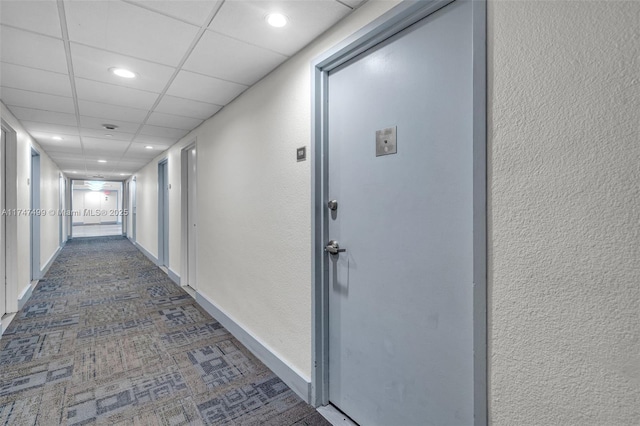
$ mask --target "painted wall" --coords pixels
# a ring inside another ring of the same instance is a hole
[[[41,208],[46,210],[53,209],[57,211],[59,207],[59,170],[46,154],[24,129],[20,123],[2,103],[1,108],[1,118],[16,132],[17,146],[16,165],[17,209],[30,209],[30,191],[29,180],[31,176],[31,146],[35,147],[41,154]],[[18,307],[18,298],[28,291],[31,284],[30,277],[30,217],[20,214],[17,218],[17,233],[18,237],[16,250],[16,282],[7,282],[7,312],[16,312]],[[52,258],[59,245],[59,220],[57,216],[47,215],[41,218],[41,267],[45,266],[48,260]]]
[[[491,1],[489,5],[490,235],[490,320],[490,412],[492,423],[502,425],[621,425],[640,424],[640,26],[640,2],[525,2]]]

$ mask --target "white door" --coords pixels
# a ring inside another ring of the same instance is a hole
[[[347,250],[327,255],[329,278],[329,400],[361,425],[469,425],[474,423],[473,256],[473,182],[472,3],[456,1],[330,72],[328,80],[328,200],[334,200],[328,226],[329,239],[336,241],[328,251]]]

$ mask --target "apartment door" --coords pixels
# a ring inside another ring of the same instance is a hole
[[[158,164],[158,265],[169,267],[169,199],[168,166],[167,159]]]
[[[186,206],[183,212],[186,222],[183,227],[186,235],[186,242],[182,242],[186,247],[186,272],[184,285],[187,285],[194,289],[197,289],[196,271],[197,256],[196,252],[197,248],[197,193],[196,166],[197,152],[194,144],[183,151],[183,166],[185,169],[183,176],[183,187],[184,195],[183,202]]]
[[[65,207],[66,180],[61,173],[59,176],[59,209],[58,213],[59,223],[59,246],[62,246],[65,240],[64,227],[64,214],[63,214]]]
[[[137,241],[136,239],[137,207],[136,185],[137,187],[136,179],[134,176],[130,183],[131,208],[132,221],[131,222],[131,237],[134,242]]]
[[[6,314],[7,310],[6,301],[7,301],[6,272],[6,257],[5,253],[6,247],[6,215],[2,214],[0,217],[0,319]],[[5,169],[6,171],[5,159],[6,133],[4,129],[0,127],[1,134],[0,155],[0,210],[4,211],[6,207],[5,198]]]
[[[128,234],[128,219],[127,214],[130,214],[129,209],[130,204],[129,199],[130,195],[129,194],[129,182],[124,181],[122,185],[123,192],[122,193],[122,210],[128,212],[121,217],[122,223],[122,234],[127,237]]]
[[[38,152],[32,149],[31,163],[30,192],[31,201],[30,205],[31,209],[30,221],[31,239],[30,249],[31,267],[31,281],[40,279],[40,215],[38,214],[40,209],[40,156]]]
[[[359,424],[370,425],[474,424],[473,255],[473,125],[472,2],[454,2],[328,73],[328,229],[327,249],[329,288],[329,400]]]

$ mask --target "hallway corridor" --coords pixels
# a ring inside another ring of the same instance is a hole
[[[304,402],[180,288],[122,236],[70,240],[0,340],[0,424],[39,425],[66,424],[142,424],[146,425],[221,424],[321,425],[328,424],[320,414]]]

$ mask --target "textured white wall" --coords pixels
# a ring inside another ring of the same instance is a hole
[[[490,251],[490,349],[490,415],[493,425],[640,425],[640,2],[533,2],[490,1],[489,5]]]

